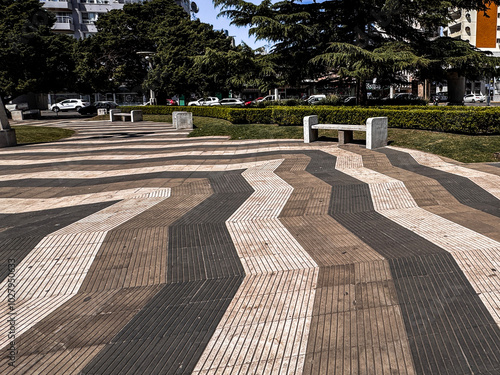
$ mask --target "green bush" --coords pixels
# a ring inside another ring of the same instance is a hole
[[[150,106],[128,107],[121,107],[125,111],[140,109],[145,114],[170,114],[174,111],[190,111],[195,116],[217,118],[227,120],[235,124],[276,124],[282,126],[302,126],[304,116],[317,115],[320,123],[360,124],[365,124],[367,117],[388,117],[389,127],[396,128],[429,130],[447,132],[470,134],[500,134],[500,107],[430,106],[376,106],[372,107],[350,106],[321,106],[267,106],[263,108],[225,108],[218,106],[196,107]]]

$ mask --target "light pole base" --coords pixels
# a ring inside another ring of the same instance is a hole
[[[15,130],[13,129],[8,129],[6,130],[0,130],[0,148],[8,147],[17,145],[16,135],[15,134]]]

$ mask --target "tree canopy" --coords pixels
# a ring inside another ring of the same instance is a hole
[[[290,83],[298,83],[307,78],[315,78],[333,71],[339,75],[361,80],[378,76],[395,81],[398,71],[404,70],[411,71],[421,78],[441,77],[451,70],[474,76],[484,74],[495,62],[466,42],[441,37],[438,32],[440,27],[446,26],[451,20],[451,8],[458,8],[471,10],[486,11],[490,5],[499,1],[469,0],[442,1],[428,0],[411,1],[395,0],[289,0],[277,1],[265,0],[258,4],[243,0],[213,0],[214,4],[222,7],[221,14],[230,18],[233,25],[250,27],[250,33],[260,40],[265,40],[274,44],[271,53],[275,55],[276,69]]]
[[[41,3],[37,0],[26,0],[22,1],[10,0],[0,0],[0,95],[7,100],[24,93],[33,92],[47,92],[73,88],[69,85],[75,82],[73,52],[74,39],[65,35],[51,33],[55,18],[49,13],[43,9]]]
[[[80,42],[77,50],[78,70],[83,82],[88,82],[92,90],[100,92],[117,90],[122,84],[134,89],[142,84],[144,89],[152,89],[160,93],[160,98],[183,93],[196,93],[200,95],[239,88],[242,84],[240,76],[246,73],[244,69],[250,62],[251,52],[243,46],[233,47],[229,38],[221,31],[214,30],[212,26],[190,18],[173,0],[155,0],[137,4],[126,4],[122,10],[113,10],[101,16],[97,22],[97,34]],[[153,52],[148,62],[137,52],[148,51]],[[204,59],[208,54],[214,58],[210,64],[203,64]],[[149,61],[153,65],[149,70]]]

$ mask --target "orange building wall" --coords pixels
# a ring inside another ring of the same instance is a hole
[[[481,48],[495,48],[496,46],[497,18],[497,5],[493,4],[490,4],[490,8],[487,12],[489,18],[484,15],[483,12],[478,12],[477,15],[476,43],[476,47]]]

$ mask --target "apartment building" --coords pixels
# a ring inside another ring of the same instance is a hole
[[[491,52],[495,57],[500,57],[500,9],[493,3],[489,3],[489,9],[486,13],[459,9],[454,10],[451,15],[454,20],[443,31],[444,36],[464,40],[481,50]],[[489,85],[488,82],[470,81],[465,81],[465,93],[480,93],[487,94]],[[491,88],[494,101],[500,101],[500,82],[496,78],[492,77],[492,84]]]
[[[54,31],[68,34],[73,36],[78,39],[84,38],[97,32],[95,22],[99,17],[99,15],[114,9],[122,9],[124,4],[133,3],[141,3],[148,0],[49,0],[41,0],[44,8],[54,13],[56,17],[56,22],[53,28]],[[190,14],[191,8],[191,0],[174,0],[178,5],[182,6],[187,13]]]

